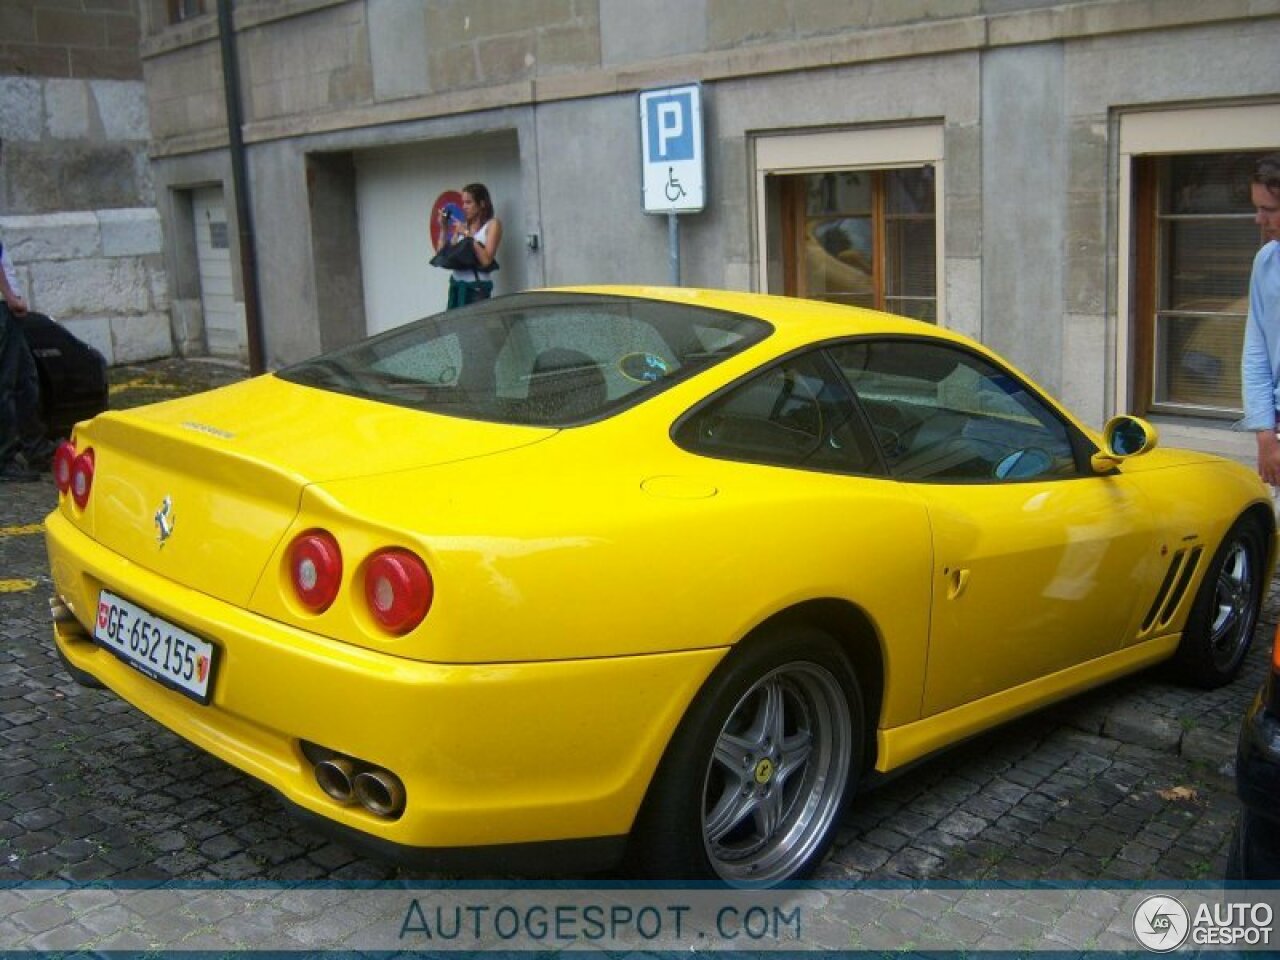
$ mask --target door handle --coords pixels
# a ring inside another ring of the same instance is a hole
[[[950,600],[958,599],[966,590],[969,578],[970,571],[967,569],[955,569],[950,572],[948,580],[947,598]]]

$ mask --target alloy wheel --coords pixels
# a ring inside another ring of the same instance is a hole
[[[1254,622],[1256,585],[1252,559],[1246,539],[1238,537],[1232,545],[1220,569],[1215,588],[1213,616],[1210,628],[1210,646],[1215,666],[1224,669],[1229,668],[1251,639]]]
[[[738,701],[717,737],[702,788],[703,840],[708,859],[719,876],[732,884],[768,884],[789,878],[823,844],[841,805],[848,780],[853,734],[848,703],[838,679],[829,671],[816,663],[798,662],[778,667],[757,681]]]

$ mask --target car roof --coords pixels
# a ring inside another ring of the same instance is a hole
[[[930,323],[864,308],[791,297],[737,291],[676,287],[629,285],[591,285],[554,288],[547,292],[565,292],[657,300],[694,305],[710,309],[728,311],[764,320],[772,325],[782,340],[800,342],[811,342],[858,334],[889,334],[938,337],[950,340],[969,342],[966,338],[956,336]]]
[[[723,310],[763,320],[774,328],[774,334],[761,343],[715,367],[719,375],[731,379],[760,363],[758,350],[777,356],[807,345],[849,337],[876,335],[928,338],[960,345],[986,356],[1030,384],[1066,418],[1097,443],[1096,434],[1071,411],[1018,367],[974,339],[927,322],[864,308],[791,297],[729,290],[637,285],[585,285],[550,288],[545,292],[576,293],[686,303],[710,309]]]

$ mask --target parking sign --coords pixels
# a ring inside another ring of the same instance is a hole
[[[643,208],[646,213],[700,212],[705,206],[705,173],[703,147],[703,132],[700,84],[646,91],[639,94],[641,130]]]

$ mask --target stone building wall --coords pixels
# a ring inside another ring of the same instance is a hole
[[[167,282],[163,259],[163,240],[159,213],[153,208],[125,208],[0,218],[0,234],[14,261],[21,288],[27,293],[32,309],[51,315],[79,337],[101,351],[111,365],[169,356],[173,351]]]
[[[135,0],[6,0],[0,7],[0,75],[38,76],[52,78],[94,78],[138,81],[142,74],[138,55],[139,21]]]
[[[0,6],[0,231],[33,308],[53,316],[116,363],[167,355],[173,351],[163,257],[163,242],[148,151],[151,135],[139,51],[140,23],[136,0],[5,0]]]

